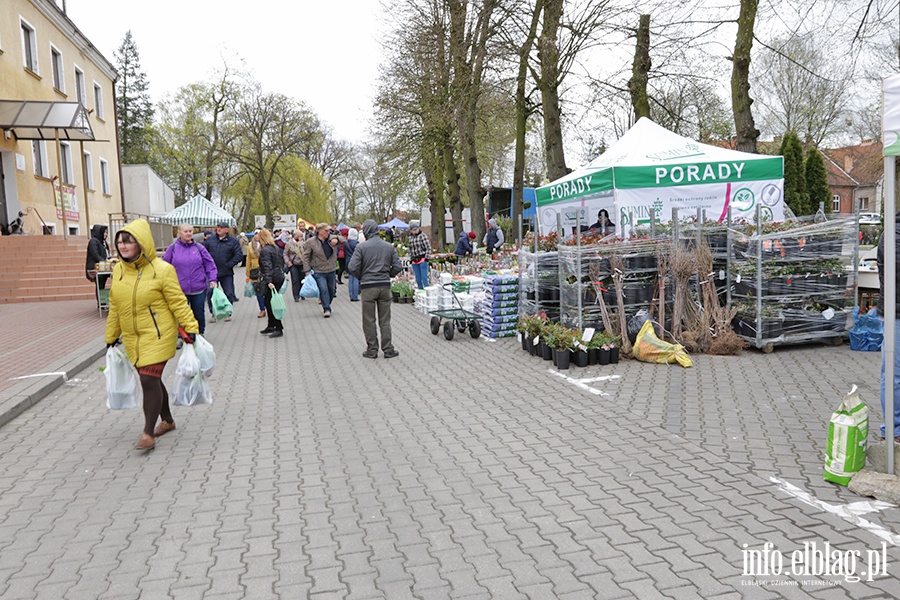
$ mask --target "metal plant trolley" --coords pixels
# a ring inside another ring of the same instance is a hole
[[[445,340],[453,340],[455,329],[464,334],[467,330],[472,338],[478,338],[481,333],[481,326],[479,322],[483,317],[479,314],[465,310],[456,295],[451,284],[442,284],[441,287],[451,293],[454,306],[453,308],[428,311],[432,315],[430,323],[432,334],[437,335],[443,326]]]

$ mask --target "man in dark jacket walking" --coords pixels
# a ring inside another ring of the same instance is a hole
[[[239,302],[234,290],[234,279],[233,268],[241,262],[243,255],[239,242],[233,237],[229,235],[229,223],[221,222],[216,225],[216,234],[207,238],[203,243],[216,264],[218,283],[222,286],[222,290],[231,303]],[[208,305],[212,313],[211,299]],[[230,320],[229,316],[226,320]]]
[[[400,273],[402,268],[396,248],[378,236],[376,222],[370,219],[364,222],[362,228],[366,240],[356,246],[348,266],[348,272],[359,280],[360,295],[362,300],[362,325],[367,347],[363,357],[376,359],[378,355],[378,326],[381,334],[381,348],[385,358],[392,358],[400,355],[392,344],[391,321],[391,295],[390,290],[391,278]]]

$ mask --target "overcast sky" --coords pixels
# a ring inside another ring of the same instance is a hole
[[[223,57],[238,57],[244,61],[244,67],[269,91],[279,92],[307,103],[341,138],[357,141],[364,139],[366,122],[369,117],[380,55],[378,39],[380,4],[377,0],[254,0],[242,3],[211,0],[153,0],[146,2],[115,0],[66,0],[67,15],[111,63],[115,64],[114,54],[129,29],[140,53],[141,65],[148,78],[153,102],[185,85],[207,79],[214,70],[223,64]]]

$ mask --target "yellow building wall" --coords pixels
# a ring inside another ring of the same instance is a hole
[[[80,235],[89,235],[89,224],[108,223],[110,213],[122,213],[122,195],[115,113],[114,68],[90,43],[50,0],[2,0],[4,16],[0,21],[0,99],[76,102],[76,67],[84,73],[84,99],[95,141],[83,143],[83,150],[91,154],[90,172],[93,185],[91,189],[86,188],[83,172],[82,150],[80,142],[70,142],[74,193],[77,201],[78,219],[68,221],[69,228],[76,224]],[[63,234],[63,219],[57,215],[53,177],[59,175],[56,140],[46,140],[47,163],[49,178],[36,175],[32,143],[29,139],[17,141],[13,135],[2,135],[0,139],[0,152],[13,153],[15,161],[4,160],[4,175],[10,178],[9,165],[15,164],[15,198],[7,198],[8,212],[13,213],[16,202],[27,215],[24,219],[26,232],[40,234],[41,224],[37,212],[45,223],[54,223],[56,234]],[[37,73],[25,67],[22,19],[33,29],[36,40]],[[53,80],[51,45],[62,55],[63,90],[56,89]],[[100,159],[108,163],[109,194],[102,193]],[[99,117],[94,92],[94,83],[101,87],[103,117]]]

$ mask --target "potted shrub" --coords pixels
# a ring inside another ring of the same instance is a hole
[[[554,346],[557,356],[557,367],[561,370],[565,370],[569,368],[571,360],[571,351],[574,346],[576,339],[576,332],[560,325],[558,331]]]
[[[398,304],[400,296],[400,292],[402,285],[400,281],[392,281],[391,284],[390,289],[392,296],[392,301]]]
[[[589,359],[588,348],[583,341],[581,335],[576,335],[574,341],[572,351],[572,359],[576,366],[581,367],[586,367],[589,363]]]
[[[610,364],[617,364],[619,361],[619,350],[620,342],[618,338],[610,334],[608,344],[610,356]]]
[[[538,337],[543,326],[546,316],[542,312],[534,315],[525,315],[520,318],[516,330],[521,334],[522,340],[522,348],[527,351],[533,354],[534,338]]]
[[[595,335],[592,341],[597,347],[598,364],[602,365],[606,365],[610,363],[611,353],[611,349],[614,343],[615,339],[613,335],[607,332],[602,332]]]
[[[599,364],[599,354],[602,344],[602,332],[595,332],[591,340],[587,343],[588,363],[590,365],[595,365]]]
[[[550,322],[546,322],[540,334],[541,342],[541,355],[544,360],[553,360],[553,349],[556,348],[560,327],[557,323]]]

